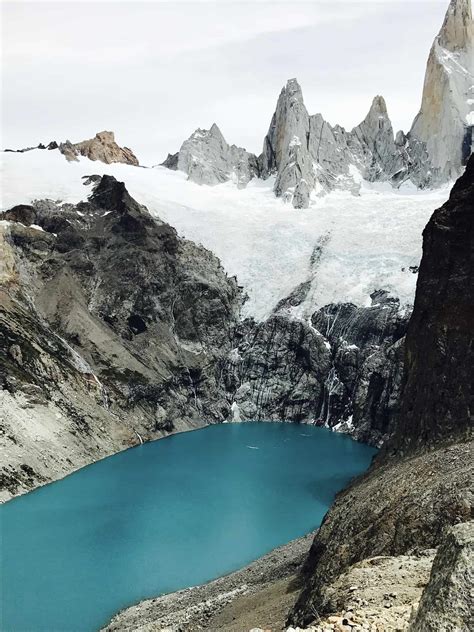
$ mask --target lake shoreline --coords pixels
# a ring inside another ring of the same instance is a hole
[[[280,587],[280,600],[285,593],[290,603],[299,588],[297,577],[306,558],[317,529],[274,549],[242,568],[204,584],[145,600],[121,610],[102,628],[100,632],[117,632],[125,630],[158,630],[162,628],[194,630],[203,629],[214,630],[213,620],[241,600],[274,586]]]

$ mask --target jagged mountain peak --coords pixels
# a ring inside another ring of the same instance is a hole
[[[471,0],[451,0],[445,16],[443,24],[438,35],[438,39],[441,46],[451,51],[468,47],[472,45],[473,32]]]
[[[78,161],[80,155],[88,158],[93,161],[97,160],[108,164],[116,162],[139,166],[139,162],[132,150],[126,147],[120,147],[115,140],[114,132],[105,130],[97,133],[93,138],[79,142],[73,143],[69,140],[62,142],[51,141],[47,145],[40,143],[36,146],[28,147],[21,149],[5,149],[4,151],[8,152],[23,153],[35,150],[59,150],[65,157],[69,161]]]
[[[76,143],[72,143],[68,140],[59,144],[59,149],[64,155],[68,161],[76,161],[80,155],[84,156],[94,161],[98,160],[107,164],[118,162],[138,166],[139,162],[132,150],[126,147],[121,147],[116,143],[114,132],[110,131],[101,131],[96,134],[94,138],[86,140]]]
[[[434,40],[428,59],[423,89],[421,108],[413,123],[409,137],[424,144],[427,155],[427,166],[433,183],[442,182],[452,178],[458,177],[472,150],[472,134],[474,119],[472,109],[474,61],[472,51],[473,29],[471,0],[452,0],[448,8],[441,30]]]
[[[373,99],[370,109],[370,112],[375,112],[379,114],[384,116],[388,116],[388,112],[386,104],[384,97],[380,95],[376,95]]]
[[[284,96],[284,97],[296,102],[303,104],[303,95],[301,87],[297,79],[295,78],[291,78],[287,80],[286,85],[282,88],[280,96]]]

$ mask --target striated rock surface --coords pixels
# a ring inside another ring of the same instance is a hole
[[[217,125],[213,124],[210,130],[198,129],[183,143],[178,153],[174,155],[169,155],[162,165],[166,167],[183,171],[188,175],[188,179],[200,184],[214,185],[231,180],[236,182],[239,187],[245,187],[252,177],[258,174],[257,158],[244,149],[227,143]]]
[[[394,180],[403,168],[403,160],[395,143],[392,125],[389,118],[385,101],[382,96],[376,96],[366,117],[359,125],[352,130],[350,143],[361,167],[362,178],[371,182],[376,181]]]
[[[288,310],[304,297],[304,288],[300,287],[277,307],[274,314],[266,321],[259,323],[248,320],[235,329],[233,340],[234,347],[228,356],[223,373],[226,387],[232,398],[233,417],[238,420],[289,420],[316,424],[349,433],[356,438],[378,446],[392,433],[393,420],[399,409],[399,395],[403,371],[404,339],[409,314],[400,313],[398,300],[391,298],[386,291],[373,292],[371,306],[363,309],[352,304],[331,304],[315,312],[309,321],[293,317]]]
[[[419,547],[432,548],[440,545],[445,527],[472,519],[474,467],[472,460],[472,356],[474,324],[472,271],[474,226],[472,221],[474,210],[474,157],[470,158],[464,175],[458,180],[447,203],[433,214],[424,232],[424,246],[414,309],[406,337],[405,372],[400,414],[392,437],[369,472],[355,481],[339,495],[324,520],[312,546],[303,577],[305,587],[291,616],[292,623],[307,624],[315,619],[315,611],[322,615],[330,609],[327,587],[351,565],[374,555],[396,555],[409,553]]]
[[[473,48],[474,28],[472,19],[471,0],[451,0],[441,29],[434,41],[428,59],[420,111],[414,121],[408,138],[420,141],[425,144],[429,160],[430,175],[433,182],[445,181],[459,176],[462,167],[466,162],[472,150],[472,137],[474,122],[474,52]]]
[[[422,595],[417,613],[409,628],[410,632],[453,632],[471,629],[474,609],[474,522],[470,521],[451,528],[442,542],[434,560],[429,581]]]
[[[31,207],[16,207],[3,214],[0,229],[2,255],[0,269],[0,414],[1,494],[3,499],[60,476],[90,462],[144,440],[158,438],[173,430],[184,430],[225,419],[229,412],[218,369],[219,360],[230,350],[231,331],[238,319],[241,300],[236,280],[227,278],[217,258],[205,249],[178,237],[173,227],[156,220],[129,195],[124,185],[109,176],[93,176],[94,190],[88,201],[75,205],[39,200]],[[26,214],[35,224],[24,225]],[[36,423],[29,423],[33,406]]]
[[[76,160],[79,155],[84,156],[94,161],[98,160],[107,164],[118,162],[138,166],[139,164],[138,160],[132,151],[128,148],[119,146],[115,141],[114,133],[110,131],[104,131],[96,134],[95,138],[73,144],[69,141],[59,144],[59,151],[70,161]]]

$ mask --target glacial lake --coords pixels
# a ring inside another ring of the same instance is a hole
[[[376,450],[325,429],[289,423],[249,423],[216,425],[139,446],[90,465],[65,478],[0,506],[1,564],[1,632],[55,632],[99,630],[119,610],[143,599],[209,581],[243,566],[272,549],[317,528],[337,492],[368,467]]]

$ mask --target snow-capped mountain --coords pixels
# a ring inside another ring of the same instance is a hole
[[[198,129],[186,140],[177,154],[169,156],[163,165],[186,173],[191,181],[211,185],[234,179],[242,188],[253,176],[265,179],[275,175],[274,191],[277,196],[291,202],[295,208],[307,208],[317,195],[336,189],[345,189],[358,194],[361,181],[388,182],[395,187],[410,180],[417,188],[436,186],[458,177],[471,152],[473,123],[473,59],[472,48],[473,26],[470,0],[451,0],[443,25],[433,44],[428,60],[421,109],[408,133],[399,130],[395,137],[383,97],[376,95],[365,119],[350,132],[339,125],[331,126],[320,114],[310,115],[305,107],[301,88],[296,79],[290,79],[281,91],[269,129],[264,139],[262,154],[258,157],[227,143],[216,124],[209,130]]]

